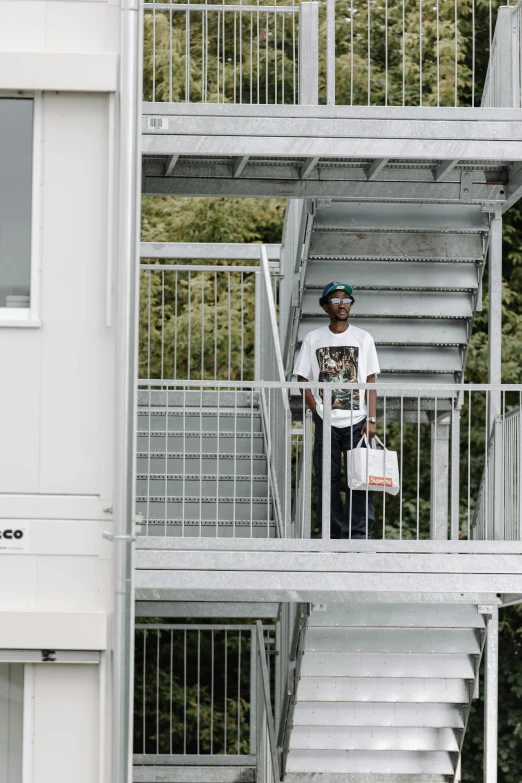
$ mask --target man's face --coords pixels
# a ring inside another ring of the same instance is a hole
[[[323,307],[333,321],[347,321],[352,301],[348,294],[343,291],[333,291],[327,296],[328,304],[323,305]]]

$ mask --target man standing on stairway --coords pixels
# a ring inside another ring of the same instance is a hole
[[[334,383],[375,383],[375,377],[380,371],[374,340],[368,332],[349,324],[349,313],[354,302],[352,286],[334,281],[325,286],[319,303],[330,319],[330,324],[311,331],[305,336],[294,370],[300,382],[316,381],[332,383],[331,478],[331,539],[368,539],[375,516],[373,492],[346,490],[346,501],[343,508],[341,493],[342,455],[346,480],[347,451],[355,447],[365,435],[370,439],[376,436],[376,391],[372,390],[365,393],[358,390],[336,389]],[[321,530],[322,496],[322,471],[323,415],[322,392],[308,389],[304,393],[305,400],[313,414],[315,433],[313,461],[317,484],[317,523]]]

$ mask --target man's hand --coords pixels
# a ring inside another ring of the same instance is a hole
[[[361,436],[367,435],[368,439],[373,439],[376,435],[376,423],[365,421],[362,427],[361,432]]]

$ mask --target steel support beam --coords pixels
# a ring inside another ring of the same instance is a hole
[[[368,181],[375,180],[388,162],[389,158],[383,158],[374,160],[372,164],[368,167],[367,177]]]
[[[519,200],[522,196],[522,164],[518,163],[510,166],[509,169],[509,178],[506,190],[506,200],[503,206],[502,211],[504,212]]]
[[[490,228],[488,267],[489,282],[488,293],[489,301],[488,334],[488,384],[500,384],[502,377],[501,369],[502,353],[502,218],[499,210],[492,217]],[[501,415],[501,392],[490,392],[489,419],[490,431],[493,426],[496,417]]]
[[[139,617],[184,618],[252,618],[273,619],[277,617],[280,606],[276,603],[267,604],[251,602],[207,602],[189,601],[185,602],[169,601],[137,601],[135,615]]]
[[[460,428],[461,416],[459,403],[455,402],[452,408],[451,419],[451,490],[450,513],[450,538],[453,540],[459,540],[460,524],[460,510],[459,506],[460,488]]]
[[[232,175],[234,179],[239,178],[241,175],[248,161],[250,156],[246,155],[236,158],[233,164],[233,171]]]
[[[298,179],[267,179],[220,177],[206,177],[195,173],[195,176],[186,177],[176,176],[168,178],[144,175],[144,194],[162,196],[168,195],[181,196],[251,197],[314,198],[346,199],[374,201],[378,202],[387,201],[426,202],[437,203],[452,202],[460,205],[460,183],[398,182]],[[497,202],[501,205],[504,197],[499,193],[503,186],[485,184],[473,182],[470,201],[478,204],[486,202]]]
[[[302,164],[300,172],[300,178],[304,179],[308,178],[320,159],[317,155],[316,157],[311,157],[306,159],[304,163]]]
[[[446,540],[448,536],[449,474],[449,452],[450,430],[450,418],[445,418],[439,421],[436,419],[431,425],[431,495],[430,536],[432,540]]]
[[[440,182],[446,175],[450,173],[459,162],[459,159],[455,159],[446,161],[435,168],[434,177],[435,182]]]
[[[179,154],[174,154],[168,158],[165,170],[165,176],[168,177],[172,176],[173,171],[179,158]]]
[[[484,756],[483,779],[484,783],[497,783],[497,775],[498,715],[498,668],[499,652],[498,645],[499,641],[498,628],[498,606],[488,607],[490,614],[487,625],[487,632],[485,652],[484,681]]]

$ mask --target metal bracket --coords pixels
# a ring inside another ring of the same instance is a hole
[[[102,532],[102,537],[110,541],[122,540],[126,540],[134,542],[136,541],[136,536],[126,535],[114,535],[107,531]]]
[[[491,617],[493,614],[493,606],[491,605],[479,605],[478,608],[478,613]]]
[[[473,172],[465,170],[461,172],[460,193],[460,201],[467,203],[471,202],[472,198],[473,180]]]
[[[312,606],[312,611],[327,611],[328,605],[324,603],[313,603]]]

